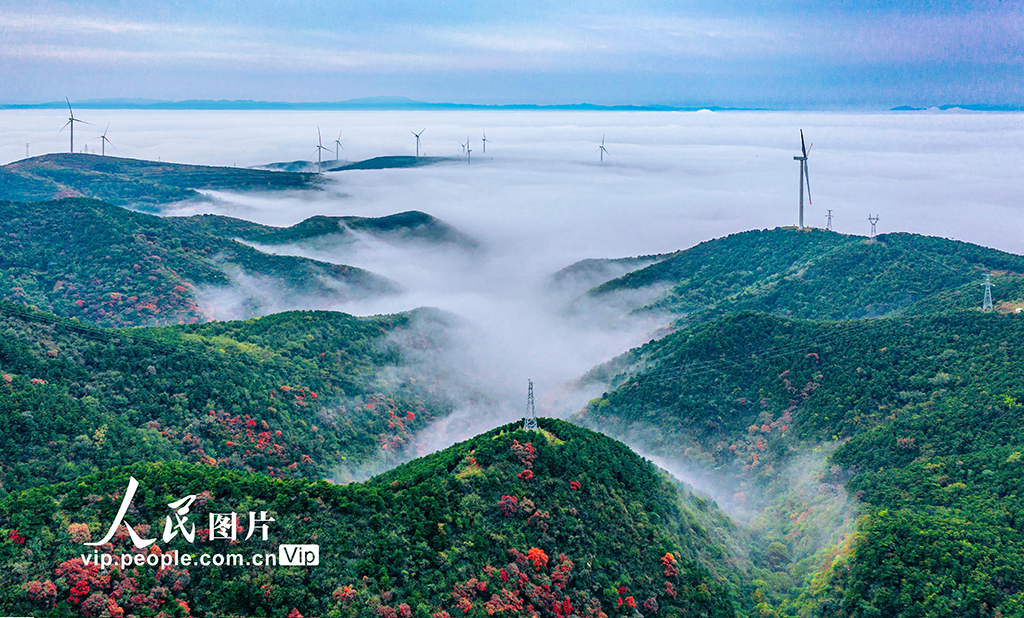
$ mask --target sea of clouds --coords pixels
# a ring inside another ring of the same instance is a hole
[[[369,238],[342,248],[275,247],[270,250],[362,267],[398,282],[405,291],[400,295],[331,307],[358,314],[390,313],[429,305],[461,317],[450,355],[423,357],[424,363],[445,364],[453,396],[463,402],[456,413],[427,431],[415,451],[427,452],[522,415],[527,378],[536,381],[540,414],[566,416],[598,393],[573,391],[563,387],[592,367],[647,340],[664,321],[656,318],[629,319],[614,311],[563,311],[576,290],[552,290],[549,275],[577,260],[670,252],[738,231],[796,224],[800,129],[812,147],[809,163],[813,203],[805,206],[805,223],[823,228],[830,208],[839,233],[867,234],[869,214],[879,215],[878,232],[903,231],[956,238],[1018,253],[1024,252],[1024,182],[1024,114],[949,111],[865,113],[793,112],[651,112],[464,110],[410,111],[151,111],[83,110],[77,115],[94,125],[77,127],[75,147],[98,151],[104,126],[118,156],[201,164],[250,166],[314,158],[318,126],[329,148],[341,130],[341,158],[355,161],[377,156],[414,154],[416,132],[425,128],[420,153],[454,160],[421,168],[333,172],[325,191],[285,194],[208,193],[210,200],[177,205],[168,214],[218,213],[283,227],[315,215],[379,216],[419,209],[447,222],[482,242],[479,250],[386,243]],[[0,157],[5,163],[31,155],[67,150],[67,132],[57,135],[66,115],[57,110],[0,110]],[[469,165],[458,145],[468,137],[474,153]],[[598,148],[603,136],[608,153],[601,163]],[[484,155],[481,137],[490,139]]]

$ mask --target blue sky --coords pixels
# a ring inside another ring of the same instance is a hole
[[[571,103],[701,105],[783,108],[885,108],[898,105],[1024,104],[1024,2],[745,1],[691,2],[598,0],[563,2],[528,0],[433,0],[235,1],[133,1],[57,2],[46,0],[0,0],[0,103],[18,103],[122,97],[160,99],[250,99],[274,101],[332,101],[393,95],[434,102],[567,104]]]

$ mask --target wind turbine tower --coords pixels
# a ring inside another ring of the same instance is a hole
[[[468,135],[467,137],[466,147],[467,157],[467,163],[470,164],[471,162],[471,153],[472,151],[470,141]]]
[[[69,118],[67,122],[58,133],[62,132],[64,128],[70,127],[70,153],[74,153],[73,145],[74,123],[88,124],[91,125],[90,123],[83,121],[74,117],[72,108],[69,100],[66,96],[66,100],[69,108]]]
[[[100,137],[101,141],[101,155],[105,157],[105,145],[110,144],[114,148],[113,144],[109,140],[106,136],[109,129],[109,122],[104,132]]]
[[[532,380],[528,380],[528,393],[526,411],[523,429],[529,431],[538,429],[537,421],[535,412],[533,383]]]
[[[605,136],[603,133],[602,137],[602,141],[600,147],[599,146],[600,161],[603,162],[603,158],[604,154],[608,153],[607,149],[605,147]]]
[[[483,146],[483,153],[486,154],[486,143],[491,140],[486,139],[486,131],[484,131],[483,134],[482,142]]]
[[[417,159],[420,155],[419,153],[420,151],[420,138],[423,132],[425,132],[425,128],[418,133],[410,132],[415,136],[416,140],[416,155]]]
[[[808,204],[811,205],[811,192],[809,182],[809,176],[807,163],[809,149],[806,147],[803,133],[801,128],[801,138],[802,156],[795,156],[794,159],[800,162],[800,176],[799,199],[799,229],[804,229],[804,187],[806,183],[807,190]]]
[[[329,149],[322,145],[322,141],[321,132],[318,126],[318,144],[317,148],[318,164],[318,173],[322,175],[322,152],[325,151],[329,152]]]
[[[340,138],[343,131],[339,131],[338,138],[334,142],[336,146],[336,156],[335,161],[339,161],[339,148],[344,151],[344,149],[340,141]]]

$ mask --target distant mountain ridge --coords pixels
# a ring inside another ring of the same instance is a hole
[[[189,199],[203,199],[197,189],[251,191],[316,190],[324,180],[317,174],[280,172],[242,168],[192,165],[84,154],[58,153],[29,158],[0,167],[0,200],[21,201],[40,201],[70,197],[89,197],[132,208],[154,210],[166,204]]]
[[[476,240],[441,220],[421,211],[409,211],[381,217],[333,216],[318,215],[286,228],[274,227],[219,215],[198,215],[166,219],[177,227],[268,245],[278,245],[316,241],[320,243],[356,243],[355,234],[364,234],[380,240],[401,243],[417,242],[437,246],[449,245],[467,249],[475,249],[480,245]]]
[[[749,109],[708,105],[688,105],[682,106],[651,104],[631,104],[605,105],[584,103],[570,104],[482,104],[416,101],[406,97],[387,96],[361,98],[344,101],[328,102],[279,102],[244,100],[191,100],[177,101],[134,99],[103,99],[74,101],[75,108],[87,109],[226,110],[306,110],[361,109],[397,110],[406,109],[468,109],[553,110],[662,111],[694,111],[706,109],[716,111],[731,109]],[[41,103],[15,103],[0,105],[0,109],[66,109],[67,103],[63,101]]]

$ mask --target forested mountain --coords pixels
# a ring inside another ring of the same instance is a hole
[[[362,269],[289,256],[268,255],[231,239],[183,226],[170,219],[140,213],[95,200],[77,198],[43,202],[0,202],[0,298],[105,326],[131,326],[196,322],[229,311],[246,317],[301,304],[313,308],[324,308],[349,300],[398,292],[398,284]],[[204,295],[217,294],[215,299],[205,303]]]
[[[904,233],[882,234],[873,239],[817,229],[778,228],[771,230],[748,231],[708,241],[596,287],[587,293],[587,300],[599,301],[637,290],[650,290],[639,310],[666,313],[687,324],[746,309],[787,316],[814,319],[844,319],[927,313],[956,308],[981,307],[983,275],[991,271],[996,296],[1013,306],[1024,306],[1024,257],[963,242]]]
[[[287,228],[282,228],[258,224],[240,219],[217,215],[199,215],[166,219],[172,224],[187,230],[197,231],[269,245],[295,244],[330,245],[355,243],[362,234],[378,240],[396,243],[420,243],[426,245],[449,245],[466,249],[476,248],[479,243],[452,226],[426,213],[414,210],[381,217],[354,217],[315,216]]]
[[[0,167],[0,200],[21,201],[45,201],[68,197],[86,197],[100,199],[116,205],[141,209],[154,209],[168,203],[201,197],[197,189],[251,191],[317,189],[323,180],[319,175],[308,173],[277,172],[229,167],[215,167],[159,162],[75,153],[61,153],[29,158]]]
[[[1024,316],[975,310],[928,316],[833,322],[804,321],[746,312],[683,329],[635,350],[619,361],[614,389],[590,403],[577,420],[702,469],[737,489],[736,500],[761,500],[757,508],[772,520],[776,540],[796,550],[815,511],[842,486],[852,495],[861,514],[856,533],[813,560],[823,571],[815,574],[806,560],[793,562],[789,570],[801,599],[761,589],[767,609],[791,615],[806,610],[829,616],[955,615],[960,616],[1018,615],[1024,606],[1024,480],[1020,455],[1024,450]],[[839,447],[804,496],[782,492],[791,463],[815,449]]]
[[[149,329],[114,330],[98,328],[6,303],[0,303],[0,487],[3,493],[29,488],[44,482],[69,481],[113,467],[139,462],[180,460],[236,470],[248,470],[276,477],[319,479],[331,476],[338,465],[379,459],[399,450],[419,428],[451,411],[448,403],[430,392],[392,337],[400,333],[420,349],[444,346],[432,333],[440,330],[418,326],[444,320],[440,313],[425,311],[363,319],[335,312],[289,312],[243,322],[221,322]]]
[[[519,424],[508,425],[400,467],[365,483],[337,486],[322,482],[276,480],[263,475],[175,463],[141,464],[10,495],[0,503],[0,604],[4,611],[36,616],[169,615],[434,617],[508,615],[555,617],[582,616],[732,616],[751,603],[737,556],[729,549],[735,531],[711,504],[679,492],[666,476],[620,443],[561,421],[541,419],[539,431],[523,431]],[[198,524],[196,538],[190,543],[181,535],[142,550],[135,550],[123,529],[103,551],[132,554],[209,553],[276,555],[282,543],[319,543],[318,567],[257,566],[101,568],[82,565],[83,543],[99,541],[109,527],[131,477],[140,481],[126,520],[142,535],[157,536],[169,502],[194,494],[189,517]],[[207,514],[254,511],[272,518],[266,537],[241,538],[250,522],[240,522],[238,541],[208,539]]]
[[[354,162],[345,160],[324,160],[319,165],[323,171],[370,170],[421,167],[447,161],[453,161],[454,159],[442,157],[392,155],[390,156],[382,156]],[[318,163],[307,160],[297,160],[288,162],[278,162],[257,166],[253,169],[263,169],[293,172],[317,172]]]
[[[624,258],[606,259],[585,259],[572,264],[554,273],[548,280],[549,287],[555,290],[575,295],[581,294],[590,289],[634,271],[638,270],[668,258],[674,254],[658,254],[652,255]]]

